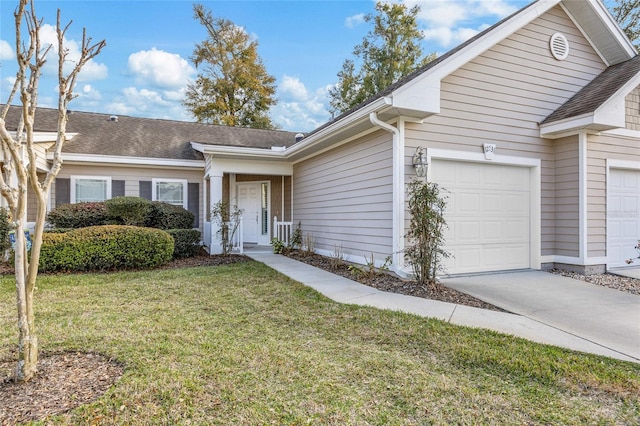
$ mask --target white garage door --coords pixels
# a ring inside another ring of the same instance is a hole
[[[449,230],[445,230],[446,244],[445,248],[452,256],[443,262],[448,274],[494,271],[526,268],[530,267],[530,168],[493,164],[432,160],[432,179],[449,192],[445,216]]]
[[[634,247],[640,238],[640,171],[619,169],[611,169],[609,174],[607,211],[608,215],[607,242],[608,268],[627,266],[625,260],[639,257]],[[640,259],[635,259],[634,263],[629,266],[640,266]]]

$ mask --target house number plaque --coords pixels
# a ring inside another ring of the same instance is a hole
[[[484,151],[485,159],[489,160],[493,159],[495,152],[496,148],[496,144],[490,144],[484,143],[483,146]]]

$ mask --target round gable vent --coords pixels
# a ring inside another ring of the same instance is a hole
[[[550,43],[550,49],[552,54],[554,58],[558,60],[562,60],[566,59],[569,53],[569,45],[568,41],[564,35],[560,33],[556,33],[551,36]]]

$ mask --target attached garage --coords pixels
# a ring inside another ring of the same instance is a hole
[[[522,269],[531,267],[532,179],[530,167],[488,163],[441,160],[433,159],[431,165],[431,179],[445,189],[444,194],[448,197],[445,215],[448,227],[445,232],[446,244],[445,249],[452,256],[443,262],[448,274],[453,274]]]
[[[607,215],[608,219],[607,230],[607,267],[611,268],[628,266],[625,260],[639,257],[634,247],[640,238],[640,170],[616,169],[612,168],[609,173],[608,184]],[[640,266],[640,259],[639,259],[629,266]]]

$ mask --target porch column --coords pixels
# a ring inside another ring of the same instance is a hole
[[[209,198],[212,206],[221,201],[223,196],[223,172],[210,172],[210,196]],[[218,254],[222,253],[221,241],[218,235],[218,231],[220,230],[220,226],[214,222],[213,217],[211,219],[211,234],[209,252],[211,254]]]

